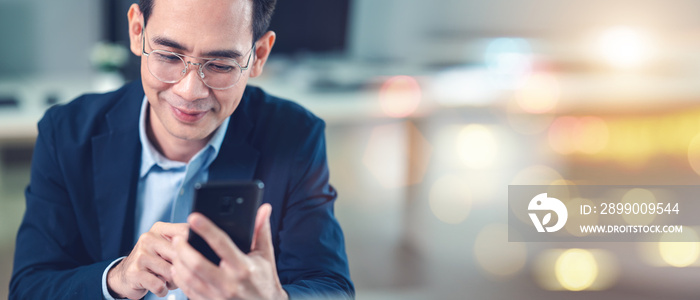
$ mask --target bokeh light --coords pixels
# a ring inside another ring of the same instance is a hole
[[[450,224],[458,224],[464,221],[470,213],[471,207],[471,194],[467,183],[461,177],[454,175],[444,175],[436,180],[430,188],[429,197],[429,204],[432,212],[440,221]]]
[[[610,139],[610,133],[607,123],[599,117],[593,116],[573,117],[575,116],[563,116],[555,119],[550,126],[548,136],[550,147],[556,152],[563,155],[567,155],[575,153],[579,153],[591,155],[596,154],[604,150]]]
[[[515,242],[508,242],[508,236],[509,234],[507,225],[503,224],[489,224],[479,232],[474,243],[474,254],[476,261],[483,270],[489,275],[497,277],[505,277],[517,273],[525,266],[527,253],[525,243]]]
[[[422,97],[421,87],[413,77],[401,75],[390,78],[384,82],[379,92],[379,102],[383,112],[389,117],[398,118],[406,117],[415,112],[419,105]]]
[[[492,82],[496,88],[508,89],[512,89],[516,87],[517,83],[521,81],[523,77],[528,75],[533,70],[533,58],[531,46],[527,40],[520,38],[498,38],[491,41],[487,47],[484,56],[485,63],[491,74]]]
[[[669,135],[669,131],[660,132],[655,123],[645,119],[633,119],[615,122],[614,126],[610,127],[610,137],[608,147],[606,148],[607,156],[629,167],[639,169],[654,155],[659,153],[659,141],[663,135]]]
[[[573,154],[576,150],[576,141],[574,137],[580,135],[581,128],[581,124],[578,118],[570,116],[563,116],[555,119],[550,126],[548,137],[551,148],[556,152],[563,155]]]
[[[592,254],[586,250],[582,249],[569,249],[560,255],[555,264],[555,275],[558,281],[565,289],[573,291],[580,291],[586,289],[592,285],[598,275],[598,265]]]
[[[640,188],[635,188],[626,192],[623,196],[620,202],[625,206],[629,205],[631,212],[634,207],[638,207],[640,211],[642,204],[646,204],[646,207],[649,207],[649,204],[657,204],[656,196],[649,190]],[[623,219],[630,225],[649,225],[655,218],[657,214],[639,213],[622,214]],[[637,205],[633,204],[637,203]]]
[[[534,263],[533,267],[534,278],[539,286],[546,290],[559,291],[565,290],[572,291],[578,291],[585,290],[596,291],[605,290],[615,285],[619,277],[620,271],[620,266],[615,256],[606,250],[598,249],[575,249],[548,249],[539,254]]]
[[[481,169],[491,167],[497,158],[498,152],[498,147],[492,130],[485,126],[477,124],[472,124],[466,126],[459,132],[456,145],[458,154],[460,159],[467,167],[475,169]]]
[[[580,118],[581,126],[581,130],[576,144],[579,151],[585,154],[595,154],[600,152],[607,146],[609,139],[609,130],[605,121],[599,117],[595,116],[585,116]]]
[[[644,243],[638,243],[637,250],[640,259],[648,265],[656,267],[695,267],[700,266],[700,237],[698,233],[699,228],[691,226],[683,226],[683,233],[663,234],[660,236],[651,236],[646,239]]]
[[[554,109],[558,102],[560,97],[560,88],[558,79],[552,74],[544,72],[539,72],[531,74],[525,78],[518,88],[515,93],[516,100],[519,105],[525,112],[537,114],[550,112]]]
[[[616,27],[608,30],[601,35],[598,44],[599,54],[609,63],[613,66],[620,68],[627,68],[638,67],[647,61],[651,55],[651,45],[648,37],[638,30],[627,27]]]
[[[696,263],[700,255],[700,240],[695,230],[690,227],[683,227],[682,238],[683,242],[678,242],[678,238],[677,234],[672,235],[667,233],[663,234],[658,245],[659,254],[664,262],[673,267],[686,267]]]

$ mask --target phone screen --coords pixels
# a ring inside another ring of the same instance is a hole
[[[245,253],[249,252],[251,246],[257,210],[261,203],[264,184],[259,180],[243,182],[223,182],[196,184],[192,211],[201,213],[208,218],[229,235],[238,248]],[[220,258],[199,235],[190,230],[188,240],[191,245],[211,261],[218,265]]]

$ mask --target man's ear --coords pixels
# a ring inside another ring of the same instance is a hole
[[[264,65],[268,58],[276,39],[276,34],[272,31],[267,31],[261,38],[256,41],[255,54],[255,59],[251,68],[250,74],[250,78],[259,76],[262,74]]]
[[[130,7],[127,14],[128,20],[128,29],[130,41],[130,50],[136,55],[141,57],[142,51],[142,40],[143,26],[144,22],[142,13],[139,8],[138,4],[134,3]]]

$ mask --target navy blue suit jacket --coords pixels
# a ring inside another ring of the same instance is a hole
[[[135,81],[112,93],[85,95],[65,105],[55,106],[48,110],[38,125],[39,132],[33,156],[30,183],[26,190],[26,212],[17,236],[13,271],[10,287],[10,299],[102,299],[101,277],[108,264],[118,257],[128,255],[134,245],[134,211],[141,152],[138,129],[138,117],[144,94],[141,81]],[[350,278],[342,231],[334,216],[333,209],[336,193],[329,183],[324,133],[325,123],[297,104],[267,95],[259,88],[247,87],[240,104],[233,114],[218,156],[210,167],[209,181],[262,179],[266,187],[263,201],[272,204],[271,228],[280,282],[291,297],[354,297],[354,288]]]

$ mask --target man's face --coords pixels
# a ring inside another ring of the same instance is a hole
[[[245,67],[253,44],[252,35],[252,1],[248,0],[156,0],[150,17],[144,30],[146,34],[145,51],[164,50],[196,57],[219,58],[230,58],[223,56],[211,56],[212,53],[238,54],[233,57],[241,66]],[[148,71],[146,55],[141,56],[141,73],[144,89],[150,105],[150,124],[158,140],[175,138],[182,141],[201,141],[207,139],[212,133],[238,106],[248,79],[250,70],[244,71],[236,85],[224,90],[214,90],[205,85],[198,75],[197,66],[190,65],[184,78],[175,83],[163,83]]]

